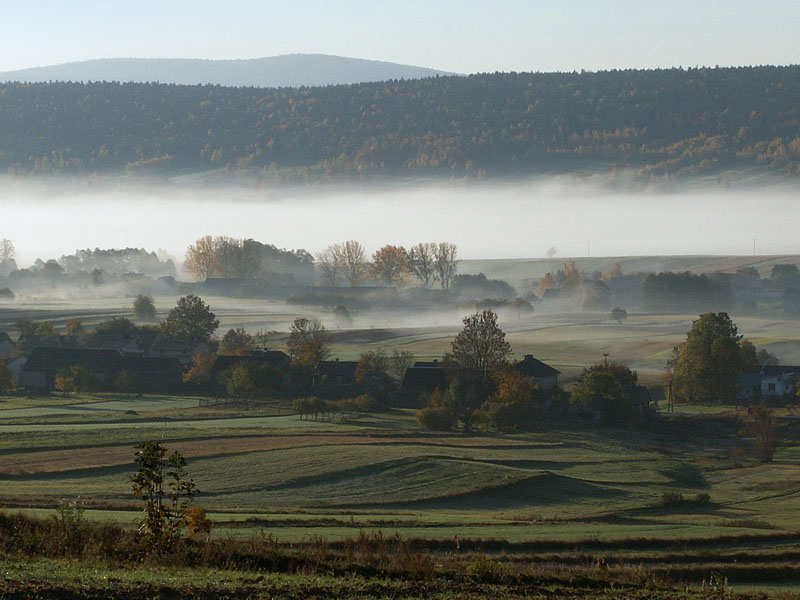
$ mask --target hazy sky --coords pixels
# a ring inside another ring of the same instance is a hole
[[[335,1],[309,0],[260,1],[254,0],[139,0],[128,2],[101,0],[0,0],[3,34],[0,38],[0,71],[103,57],[249,58],[294,53],[322,53],[391,61],[466,73],[502,70],[535,71],[710,65],[787,64],[800,63],[800,0],[494,0],[349,0]]]

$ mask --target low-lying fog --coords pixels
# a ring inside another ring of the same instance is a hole
[[[432,184],[387,187],[284,189],[280,192],[262,188],[231,187],[197,188],[166,186],[85,186],[11,182],[0,183],[0,237],[14,241],[19,267],[27,267],[37,258],[57,258],[81,248],[145,247],[149,250],[164,249],[181,261],[187,245],[206,234],[248,237],[283,248],[304,248],[314,254],[331,243],[352,239],[360,240],[370,253],[386,243],[409,245],[422,241],[451,241],[458,245],[460,259],[541,257],[553,245],[561,257],[587,255],[600,256],[690,254],[752,254],[754,237],[758,254],[800,254],[798,190],[787,186],[728,190],[712,185],[699,191],[667,192],[659,191],[617,192],[579,180],[557,178],[514,184]]]

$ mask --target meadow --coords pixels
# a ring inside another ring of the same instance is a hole
[[[545,423],[535,432],[512,434],[479,430],[469,435],[421,431],[411,409],[315,420],[299,418],[286,401],[203,405],[194,397],[131,396],[118,394],[57,394],[34,398],[20,396],[0,398],[0,505],[6,511],[49,520],[60,503],[82,499],[88,521],[134,527],[142,510],[131,493],[134,443],[155,438],[186,456],[190,473],[202,492],[198,499],[214,522],[211,539],[222,544],[268,537],[282,548],[311,548],[323,544],[325,555],[338,556],[357,538],[407,540],[446,563],[445,556],[491,557],[505,568],[593,569],[606,564],[630,580],[640,568],[663,583],[696,586],[720,572],[736,590],[767,586],[793,589],[800,558],[796,505],[800,491],[800,438],[794,408],[780,409],[785,438],[772,463],[761,464],[749,457],[750,441],[739,434],[746,410],[732,406],[708,407],[680,405],[651,429],[619,430],[566,421]],[[696,315],[663,315],[632,313],[621,325],[602,313],[537,313],[501,317],[516,358],[530,353],[560,370],[566,387],[605,353],[633,368],[658,398],[660,377],[673,346],[681,341]],[[321,317],[335,331],[334,356],[352,360],[367,349],[406,349],[422,360],[442,356],[464,317],[456,309],[434,317],[396,314],[356,313],[352,329],[336,329],[329,312],[270,301],[206,298],[221,321],[220,330],[236,327],[272,331],[271,348],[282,349],[290,321],[299,314]],[[0,310],[0,330],[22,315],[61,324],[78,313],[88,325],[116,316],[130,317],[130,298],[13,306]],[[741,333],[788,364],[800,363],[800,321],[778,317],[734,316]],[[10,564],[9,571],[48,581],[54,569],[68,579],[67,566],[36,562]],[[307,584],[288,573],[280,576],[283,592]],[[383,592],[388,597],[416,597],[399,583]],[[176,297],[156,297],[160,317],[174,304]],[[664,503],[669,493],[683,495],[684,503]],[[153,580],[187,577],[158,571]],[[536,595],[507,589],[508,597]],[[251,575],[230,574],[248,582]]]

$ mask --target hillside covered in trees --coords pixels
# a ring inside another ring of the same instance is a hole
[[[221,169],[287,179],[356,178],[367,176],[451,176],[484,177],[562,172],[578,169],[627,169],[646,179],[713,174],[725,170],[772,171],[796,177],[800,174],[800,66],[534,74],[501,73],[316,88],[263,89],[148,84],[90,83],[0,84],[0,171],[14,175],[112,173],[165,175]]]

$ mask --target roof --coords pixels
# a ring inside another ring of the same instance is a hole
[[[75,366],[82,366],[95,371],[109,371],[117,369],[121,356],[118,351],[110,349],[37,347],[31,353],[29,359],[23,368],[25,372],[38,371],[50,372]]]
[[[441,368],[442,364],[437,360],[431,361],[417,361],[413,364],[413,368]]]
[[[540,378],[550,377],[559,375],[560,371],[544,363],[533,357],[533,355],[526,355],[523,360],[514,365],[514,367],[518,372],[527,377]]]
[[[780,365],[764,365],[762,368],[762,374],[769,376],[776,376],[781,374],[792,373],[800,375],[800,366]]]
[[[356,370],[358,363],[355,361],[343,361],[336,360],[332,361],[322,361],[317,368],[318,375],[339,376],[353,378],[355,377]]]
[[[115,367],[120,371],[127,371],[151,377],[165,378],[168,377],[180,379],[182,377],[183,369],[182,365],[176,358],[168,357],[148,357],[140,355],[124,355],[119,357]]]
[[[444,369],[440,368],[422,367],[413,366],[406,369],[401,384],[400,389],[401,393],[412,394],[430,393],[438,388],[445,390],[448,386],[447,374]]]
[[[290,358],[284,353],[280,351],[261,351],[255,352],[250,355],[226,355],[218,356],[214,364],[213,373],[217,373],[239,365],[245,362],[254,362],[260,364],[266,364],[280,369],[288,367],[290,363]]]

